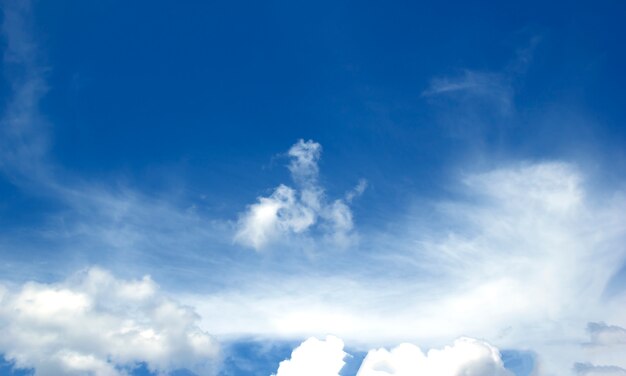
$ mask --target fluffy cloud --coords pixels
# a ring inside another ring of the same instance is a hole
[[[59,284],[42,284],[30,282],[15,291],[3,286],[0,296],[0,323],[3,335],[0,339],[0,351],[19,368],[35,368],[37,376],[78,375],[116,376],[125,374],[124,368],[132,368],[139,362],[146,362],[150,370],[157,371],[167,371],[179,368],[189,368],[200,374],[209,374],[213,360],[219,352],[216,342],[195,324],[199,318],[193,310],[166,297],[158,291],[158,286],[148,277],[130,281],[117,279],[106,271],[96,268],[92,268]]]
[[[357,376],[460,376],[464,375],[497,376],[512,376],[513,374],[505,369],[499,352],[496,348],[484,342],[468,338],[461,338],[456,340],[452,346],[447,346],[440,350],[434,349],[424,353],[416,345],[405,343],[400,345],[389,351],[385,349],[371,350],[364,360]]]
[[[357,376],[459,376],[467,375],[486,376],[512,376],[512,372],[505,370],[499,351],[488,343],[469,338],[461,338],[456,340],[452,346],[447,346],[440,350],[434,349],[424,353],[417,346],[407,343],[402,344],[389,351],[385,349],[370,350],[360,366]],[[280,363],[276,376],[338,376],[345,363],[344,359],[348,354],[343,350],[344,344],[340,339],[332,336],[327,336],[325,341],[313,337],[308,339],[293,351],[291,358]]]
[[[281,237],[296,234],[302,234],[314,228],[318,230],[325,239],[344,246],[352,241],[353,218],[351,210],[343,199],[339,199],[329,202],[318,180],[319,174],[318,161],[321,155],[321,144],[311,141],[300,140],[290,148],[288,155],[291,159],[288,167],[297,188],[295,189],[283,184],[279,185],[270,196],[259,198],[257,203],[250,205],[247,211],[240,216],[235,241],[241,244],[252,247],[258,250]],[[354,190],[348,193],[346,200],[349,202],[364,191],[366,182],[361,181]]]
[[[345,363],[344,359],[347,354],[343,349],[344,345],[342,340],[333,336],[327,336],[325,340],[320,340],[316,338],[310,338],[304,342],[292,352],[290,360],[281,361],[277,373],[273,376],[338,376]]]

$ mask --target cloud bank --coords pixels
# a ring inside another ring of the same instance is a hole
[[[101,269],[92,268],[58,284],[42,284],[30,282],[16,289],[1,285],[0,292],[0,322],[2,335],[0,339],[0,352],[18,368],[34,368],[37,376],[81,375],[90,374],[98,376],[120,376],[144,361],[152,372],[165,372],[187,367],[200,375],[212,374],[213,363],[219,353],[219,347],[213,338],[197,326],[198,316],[191,308],[182,305],[159,292],[159,287],[148,277],[138,280],[122,280]]]
[[[369,351],[357,372],[357,376],[459,376],[464,375],[497,376],[514,376],[511,372],[505,369],[499,351],[494,347],[485,342],[467,338],[458,338],[452,346],[447,346],[442,349],[433,349],[425,353],[418,347],[409,343],[403,343],[390,350],[382,348]],[[328,335],[324,341],[313,337],[305,341],[293,351],[291,358],[280,363],[276,376],[339,376],[342,368],[345,364],[344,359],[348,354],[343,350],[344,344],[340,339]]]

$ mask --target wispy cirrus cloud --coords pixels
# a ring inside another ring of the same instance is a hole
[[[501,114],[508,114],[513,109],[514,91],[512,85],[511,79],[502,73],[494,72],[486,72],[464,69],[461,73],[455,76],[451,76],[437,77],[432,79],[428,88],[422,92],[423,96],[432,98],[441,97],[447,97],[463,103],[467,105],[469,101],[472,106],[482,103],[490,106]]]
[[[459,75],[455,76],[436,77],[431,80],[429,88],[421,93],[425,96],[431,96],[467,92],[474,95],[480,95],[500,97],[505,100],[509,99],[512,94],[512,88],[506,82],[505,76],[499,73],[483,72],[464,69]]]
[[[230,245],[232,228],[227,221],[209,218],[194,210],[194,203],[178,192],[145,192],[114,178],[108,181],[88,180],[67,171],[61,166],[55,163],[50,151],[52,126],[41,111],[40,103],[48,91],[47,78],[48,67],[32,32],[33,15],[30,1],[7,1],[3,4],[2,36],[5,42],[3,53],[3,74],[10,92],[0,119],[0,172],[25,195],[55,207],[54,211],[44,213],[40,222],[27,228],[20,228],[20,237],[10,233],[0,234],[0,251],[3,257],[0,269],[5,276],[12,275],[17,281],[34,274],[43,274],[55,279],[91,264],[102,264],[131,273],[137,270],[154,270],[153,265],[165,266],[163,259],[176,255],[176,260],[167,263],[171,275],[186,271],[186,276],[194,273],[186,268],[191,264],[209,265],[215,262],[227,262],[216,249]],[[31,257],[24,261],[21,255],[28,253]]]
[[[449,96],[460,101],[473,100],[483,100],[492,104],[503,113],[507,113],[512,110],[515,92],[514,82],[518,76],[524,74],[532,61],[535,50],[541,39],[537,34],[528,41],[527,45],[517,49],[513,58],[500,70],[492,70],[461,69],[456,74],[439,76],[431,79],[428,88],[422,91],[422,96],[426,97]]]
[[[0,122],[0,167],[5,174],[12,178],[24,181],[45,179],[45,175],[49,174],[46,158],[49,143],[46,134],[47,122],[39,110],[39,102],[46,93],[48,89],[45,78],[46,67],[42,63],[38,48],[29,30],[31,1],[20,2],[3,2],[2,36],[6,42],[3,57],[3,73],[13,93],[4,110]]]
[[[480,144],[494,134],[501,138],[502,129],[510,128],[520,121],[516,108],[516,90],[519,85],[520,78],[523,77],[532,61],[535,50],[541,39],[539,36],[533,36],[525,46],[516,50],[515,55],[509,62],[499,69],[474,69],[466,67],[461,67],[454,72],[441,74],[431,78],[427,87],[422,91],[421,96],[435,109],[436,116],[435,121],[448,130],[451,136],[465,138]]]

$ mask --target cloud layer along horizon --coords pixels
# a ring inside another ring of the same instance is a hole
[[[356,376],[457,376],[464,375],[497,376],[514,376],[511,372],[505,369],[499,350],[484,342],[468,338],[458,338],[452,346],[447,346],[442,349],[432,349],[425,353],[418,347],[409,343],[403,343],[389,350],[383,348],[370,350],[360,366]],[[335,376],[344,375],[341,371],[345,364],[344,358],[351,356],[344,351],[344,343],[338,338],[328,335],[324,341],[313,337],[305,341],[293,351],[291,358],[281,363],[275,376]]]
[[[216,341],[197,326],[198,316],[193,310],[163,295],[156,284],[148,277],[138,280],[122,280],[99,268],[92,268],[75,275],[62,283],[48,284],[29,282],[17,288],[0,285],[0,352],[19,369],[34,369],[37,376],[83,375],[106,376],[123,376],[143,362],[152,372],[167,372],[182,368],[188,368],[200,375],[212,375],[215,368],[213,364],[219,354],[219,347]]]

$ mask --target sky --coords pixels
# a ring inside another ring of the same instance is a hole
[[[626,5],[623,1],[502,3],[498,2],[249,1],[171,2],[1,0],[0,153],[0,375],[194,376],[485,376],[626,376],[626,74]]]

